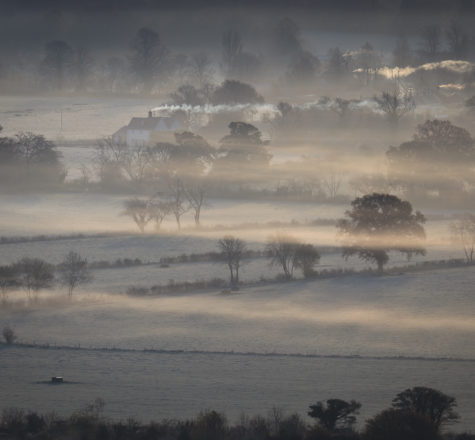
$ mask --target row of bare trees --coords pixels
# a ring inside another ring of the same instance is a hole
[[[132,218],[142,234],[147,226],[152,221],[155,225],[155,230],[159,231],[162,223],[167,216],[172,215],[176,221],[178,230],[181,230],[181,219],[183,215],[191,210],[194,218],[195,226],[199,228],[202,209],[207,204],[206,193],[206,187],[201,183],[187,184],[177,176],[169,180],[166,192],[159,192],[148,198],[142,198],[136,197],[128,199],[123,202],[123,210],[120,214]]]
[[[91,281],[92,277],[87,260],[74,251],[70,251],[65,257],[63,261],[56,267],[40,258],[25,257],[10,265],[0,266],[0,282],[1,304],[7,304],[9,292],[16,289],[24,289],[28,301],[37,301],[40,290],[51,288],[57,283],[67,288],[68,296],[72,297],[73,291],[79,286],[87,283]]]
[[[288,280],[293,278],[295,268],[301,269],[302,273],[305,278],[311,277],[314,273],[314,266],[320,261],[320,255],[315,247],[310,244],[305,244],[300,242],[292,236],[282,233],[278,233],[269,238],[266,247],[266,252],[271,261],[270,265],[282,267],[283,273],[283,279]],[[230,273],[230,285],[232,289],[238,289],[239,283],[239,271],[242,265],[242,259],[246,252],[247,248],[246,242],[234,236],[228,235],[218,241],[218,247],[221,253],[223,262],[228,266]]]

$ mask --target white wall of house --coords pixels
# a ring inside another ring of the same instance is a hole
[[[137,146],[148,145],[150,141],[150,132],[147,130],[142,130],[128,129],[127,131],[127,135],[126,142],[128,146]]]

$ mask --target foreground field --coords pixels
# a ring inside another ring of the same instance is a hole
[[[233,422],[243,413],[250,415],[261,414],[271,410],[275,406],[305,416],[310,404],[329,398],[358,399],[363,405],[359,418],[360,426],[368,418],[390,405],[392,398],[399,392],[416,384],[437,388],[457,398],[462,422],[451,428],[457,431],[475,430],[474,406],[475,392],[472,381],[475,365],[471,362],[428,360],[329,358],[307,358],[303,357],[200,353],[151,353],[13,348],[0,350],[5,373],[0,376],[2,391],[2,406],[16,406],[66,415],[83,407],[97,397],[102,397],[106,402],[105,415],[117,419],[135,417],[145,422],[163,418],[191,417],[206,408],[224,411]],[[69,383],[54,387],[47,383],[50,375],[62,374]]]
[[[149,299],[132,299],[115,295],[81,294],[71,303],[58,300],[55,295],[34,307],[0,311],[0,320],[13,326],[24,343],[49,344],[49,349],[18,347],[3,348],[0,353],[6,373],[0,377],[4,406],[27,406],[33,409],[61,411],[67,414],[97,397],[106,399],[106,415],[118,418],[134,415],[142,419],[193,415],[203,408],[214,408],[225,411],[233,418],[243,412],[256,414],[275,405],[304,414],[311,402],[332,397],[359,398],[363,404],[362,420],[389,405],[392,397],[401,390],[416,385],[435,387],[458,398],[462,419],[459,429],[475,430],[474,405],[475,400],[473,347],[475,298],[472,294],[475,272],[472,267],[393,276],[359,276],[309,282],[303,281],[243,289],[238,294],[224,295],[215,292]],[[41,383],[53,375],[63,375],[70,383],[57,388]]]

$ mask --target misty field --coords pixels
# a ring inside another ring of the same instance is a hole
[[[463,418],[458,428],[472,430],[475,422],[472,415],[475,392],[471,378],[475,372],[472,343],[475,332],[472,310],[475,306],[472,287],[475,275],[471,267],[382,277],[352,275],[348,278],[244,288],[236,293],[207,292],[150,299],[81,292],[71,301],[49,295],[36,307],[1,312],[2,319],[14,326],[22,343],[40,345],[44,348],[6,347],[0,352],[7,372],[1,379],[4,398],[12,405],[22,405],[26,398],[31,409],[54,410],[67,414],[99,396],[106,400],[105,414],[118,419],[132,415],[145,419],[192,415],[202,408],[218,408],[234,419],[242,412],[250,414],[269,410],[274,406],[302,413],[315,398],[329,398],[335,394],[350,399],[357,395],[364,405],[360,421],[372,415],[382,406],[387,405],[394,394],[414,384],[437,387],[443,382],[444,391],[457,396]],[[46,383],[52,375],[61,375],[69,382],[56,388]]]
[[[0,322],[0,438],[108,438],[114,440],[129,429],[133,438],[166,438],[172,440],[389,440],[471,440],[475,432],[475,126],[475,0],[239,0],[101,0],[0,1]],[[139,422],[168,420],[162,425],[139,426]],[[27,411],[51,415],[42,418]]]

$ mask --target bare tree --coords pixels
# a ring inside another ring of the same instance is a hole
[[[376,52],[372,45],[367,41],[361,48],[355,58],[355,62],[356,66],[360,69],[364,76],[365,84],[368,85],[370,81],[374,78],[377,70],[382,64],[381,56]]]
[[[431,24],[433,25],[428,25],[423,28],[421,36],[422,38],[422,49],[427,55],[429,61],[435,61],[439,53],[441,45],[441,38],[442,32],[440,26],[435,24]]]
[[[463,218],[453,222],[450,226],[450,230],[452,237],[453,241],[459,244],[463,247],[464,252],[467,263],[473,263],[473,260],[475,248],[475,215],[468,214]]]
[[[8,294],[10,290],[18,286],[17,274],[14,266],[10,265],[8,266],[0,266],[0,284],[1,304],[6,304],[8,300]]]
[[[143,182],[148,167],[151,161],[151,156],[150,151],[148,147],[141,145],[139,145],[132,148],[124,149],[122,152],[122,166],[125,172],[131,181],[137,184]]]
[[[214,70],[212,62],[208,55],[203,52],[201,52],[194,55],[191,59],[189,68],[191,77],[199,88],[204,88],[208,84],[213,83],[215,70]]]
[[[132,52],[130,58],[131,66],[142,86],[142,90],[146,93],[150,93],[156,82],[156,76],[162,69],[169,52],[167,48],[162,44],[158,33],[146,27],[139,29],[132,42],[131,48]]]
[[[124,178],[123,171],[123,165],[128,148],[126,144],[122,142],[117,142],[112,139],[112,137],[108,137],[99,141],[94,156],[94,165],[99,178],[102,183],[114,183]]]
[[[73,61],[73,50],[66,41],[58,40],[47,42],[45,48],[45,55],[42,63],[42,67],[45,73],[52,77],[56,88],[62,90],[64,86],[65,79],[68,69],[70,68]]]
[[[121,215],[128,216],[132,218],[136,224],[139,229],[141,233],[144,233],[146,225],[148,224],[151,219],[150,218],[148,206],[148,201],[136,197],[134,198],[128,199],[123,202],[124,209],[121,213]]]
[[[206,187],[202,184],[191,184],[189,187],[185,188],[185,194],[189,204],[191,208],[194,212],[194,217],[195,225],[198,229],[200,226],[200,219],[201,211],[203,207],[206,203]]]
[[[327,61],[326,65],[325,74],[330,81],[338,81],[343,79],[349,75],[350,71],[350,61],[349,56],[345,55],[338,47],[334,48],[330,48],[327,53]]]
[[[79,254],[73,251],[70,251],[62,262],[59,267],[61,284],[68,288],[68,295],[71,299],[74,290],[78,285],[89,283],[92,279],[92,275],[89,269],[87,259],[83,259]]]
[[[340,122],[344,122],[347,120],[351,110],[351,104],[355,101],[341,98],[336,98],[330,107],[332,111],[334,111],[340,118]]]
[[[76,90],[81,91],[85,90],[86,88],[88,78],[91,74],[93,66],[93,60],[89,52],[86,48],[80,47],[75,52],[74,60],[72,64],[73,71],[76,81]]]
[[[299,244],[297,240],[290,236],[282,233],[277,233],[277,234],[269,238],[266,248],[267,253],[271,260],[271,265],[280,265],[283,270],[285,278],[290,279],[293,277],[293,273],[296,261],[296,256],[297,248]]]
[[[223,61],[228,73],[232,71],[235,66],[237,59],[241,55],[242,51],[242,43],[240,34],[234,30],[229,30],[224,33],[222,37],[222,51]]]
[[[396,46],[393,51],[393,64],[398,67],[404,67],[411,66],[414,62],[414,55],[412,50],[407,39],[404,37],[398,40]]]
[[[171,206],[169,202],[163,201],[155,197],[149,200],[148,205],[148,215],[149,219],[155,222],[155,230],[159,231],[162,223],[165,218],[170,214],[171,210]]]
[[[327,194],[328,198],[334,201],[337,196],[342,183],[342,178],[341,174],[334,170],[330,170],[322,177],[321,182],[322,186]]]
[[[463,29],[457,21],[452,21],[449,27],[446,32],[446,36],[450,52],[452,56],[456,59],[464,59],[467,57],[468,47],[468,41],[469,41],[467,33]]]
[[[379,96],[375,96],[374,99],[379,108],[386,116],[390,124],[396,128],[401,118],[408,113],[414,110],[416,106],[412,93],[408,92],[401,94],[399,90],[395,90],[394,92],[384,92]]]
[[[237,289],[239,284],[239,270],[241,266],[241,261],[246,248],[245,242],[239,239],[229,235],[224,237],[218,241],[218,246],[221,252],[223,259],[226,263],[230,271],[230,283],[231,287]]]
[[[53,266],[42,259],[25,257],[14,264],[14,268],[17,274],[17,278],[20,284],[26,292],[28,300],[37,300],[38,294],[41,289],[52,287],[54,280],[54,275]]]
[[[170,211],[174,216],[176,221],[178,230],[182,229],[181,228],[181,219],[182,215],[189,211],[190,206],[187,202],[186,192],[183,183],[180,178],[174,177],[169,183],[168,187],[168,191]]]

